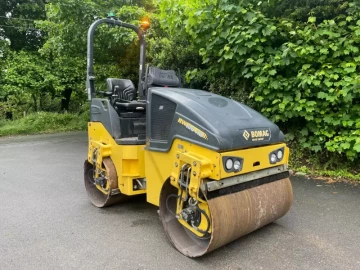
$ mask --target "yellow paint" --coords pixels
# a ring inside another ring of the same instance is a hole
[[[220,178],[225,178],[233,176],[251,172],[268,168],[281,165],[288,163],[289,153],[289,148],[283,143],[280,144],[272,145],[240,150],[234,151],[224,152],[220,154],[221,158],[227,156],[235,157],[239,157],[243,158],[243,166],[241,171],[236,173],[233,172],[231,173],[226,172],[223,165],[219,166],[221,167],[220,174]],[[269,154],[273,151],[278,149],[284,147],[285,152],[282,161],[275,164],[270,164],[269,159]],[[259,161],[260,165],[256,166],[253,165]]]
[[[179,139],[175,139],[168,153],[150,151],[143,145],[118,145],[101,123],[91,122],[88,127],[89,143],[88,161],[93,164],[95,163],[97,167],[101,167],[103,157],[110,157],[114,164],[117,172],[119,188],[122,194],[133,195],[147,193],[147,201],[155,205],[159,206],[160,194],[164,183],[169,179],[171,184],[179,189],[178,183],[180,176],[181,168],[188,163],[191,167],[191,175],[189,179],[189,186],[188,191],[190,196],[198,200],[200,208],[205,210],[211,220],[211,218],[207,203],[199,198],[199,194],[203,179],[208,179],[219,180],[237,175],[243,174],[276,166],[288,163],[289,154],[289,150],[284,143],[274,145],[224,152],[220,153]],[[229,173],[225,171],[222,159],[227,156],[232,157],[239,157],[243,159],[243,166],[240,172],[233,172]],[[283,160],[275,164],[270,164],[269,159],[269,154],[273,151],[283,147],[285,150]],[[146,178],[146,182],[147,190],[133,191],[133,179],[137,178]],[[186,221],[180,219],[178,221],[199,237],[204,236],[189,225]],[[202,214],[202,220],[199,228],[206,231],[207,225],[206,218]],[[176,211],[178,215],[183,208],[183,202],[179,201]],[[202,134],[195,130],[200,137]]]
[[[219,153],[205,148],[179,139],[175,139],[169,153],[155,152],[145,149],[145,158],[146,162],[145,166],[147,183],[147,201],[155,205],[159,205],[160,195],[161,189],[164,182],[171,177],[171,184],[177,187],[177,183],[179,178],[181,167],[187,163],[192,165],[192,173],[197,173],[191,177],[189,192],[191,196],[197,197],[197,193],[200,185],[203,178],[209,178],[217,180],[268,168],[288,163],[289,150],[284,143],[273,145],[253,148]],[[244,159],[242,171],[238,172],[233,172],[229,173],[225,171],[222,161],[222,156],[240,157]],[[284,146],[285,151],[284,156],[282,161],[275,164],[270,164],[269,159],[269,153]],[[259,162],[260,165],[254,167],[254,162]],[[195,161],[197,166],[193,166]]]
[[[147,201],[155,205],[159,205],[161,189],[165,181],[169,178],[172,185],[179,188],[178,183],[181,169],[184,164],[190,164],[192,168],[189,186],[189,195],[200,201],[199,194],[199,190],[202,183],[202,179],[207,178],[218,180],[234,176],[285,164],[288,162],[289,150],[284,143],[280,144],[219,153],[191,143],[179,139],[175,139],[169,153],[153,152],[145,149],[145,158],[146,162],[145,167],[147,183]],[[225,156],[234,157],[241,157],[243,160],[243,166],[241,171],[236,173],[234,172],[229,173],[225,171],[222,160]],[[284,147],[284,156],[282,161],[275,164],[270,164],[269,159],[269,155],[272,151]],[[203,234],[194,229],[185,221],[180,218],[179,222],[189,230],[201,238]],[[206,231],[207,225],[205,217],[203,215],[199,228]],[[199,206],[206,211],[209,217],[211,218],[207,203],[202,201]],[[177,206],[176,214],[180,214],[184,204],[181,200]],[[260,164],[255,167],[254,164]],[[212,228],[210,227],[209,233]]]
[[[118,182],[120,190],[123,194],[130,195],[145,193],[145,191],[132,191],[132,179],[137,178],[147,178],[147,197],[149,202],[159,206],[159,197],[163,183],[172,176],[172,183],[175,187],[179,178],[181,167],[186,163],[192,165],[192,173],[189,191],[191,196],[197,197],[199,186],[203,178],[210,178],[216,180],[284,164],[288,163],[289,150],[285,144],[280,144],[219,153],[205,148],[179,139],[175,139],[169,152],[165,153],[145,150],[145,145],[118,145],[101,123],[94,122],[89,124],[88,132],[89,136],[89,148],[88,161],[93,164],[92,157],[95,148],[98,152],[98,156],[96,161],[97,165],[101,167],[102,158],[109,157],[113,160],[118,176]],[[222,162],[222,156],[228,156],[241,157],[244,161],[242,171],[235,173],[229,173],[225,171]],[[282,147],[285,149],[284,157],[281,162],[274,164],[269,164],[269,153]],[[255,167],[253,166],[257,162],[261,164]]]
[[[88,161],[93,164],[93,153],[95,149],[99,153],[96,160],[96,165],[101,168],[102,159],[109,156],[112,160],[116,169],[118,180],[118,186],[121,192],[126,195],[134,195],[146,193],[146,190],[133,190],[133,179],[138,178],[145,178],[145,172],[144,149],[145,145],[118,145],[101,123],[95,122],[88,123],[89,148],[88,155]]]
[[[166,153],[149,151],[147,148],[145,151],[145,158],[146,162],[145,167],[147,183],[147,201],[155,205],[159,205],[160,192],[164,182],[171,177],[172,177],[171,185],[177,186],[177,182],[179,178],[181,167],[187,163],[192,165],[192,173],[197,173],[191,176],[190,189],[190,194],[193,194],[198,188],[201,178],[209,177],[211,178],[216,177],[216,171],[218,174],[219,160],[220,154],[205,148],[179,139],[175,139],[169,152]],[[196,166],[194,166],[194,162],[196,162]]]

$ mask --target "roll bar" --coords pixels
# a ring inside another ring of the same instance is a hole
[[[97,26],[103,23],[114,25],[131,29],[137,33],[140,41],[140,49],[139,72],[138,95],[142,100],[144,97],[144,93],[143,89],[142,84],[143,73],[145,72],[145,63],[146,53],[145,46],[146,48],[145,34],[143,30],[134,25],[128,24],[123,22],[113,17],[108,18],[100,19],[92,23],[88,30],[87,41],[87,69],[86,86],[89,102],[93,98],[95,98],[96,89],[95,88],[95,80],[93,64],[94,56],[94,36]]]

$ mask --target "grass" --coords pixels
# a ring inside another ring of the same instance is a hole
[[[296,144],[290,144],[290,159],[289,164],[291,169],[295,172],[300,172],[311,176],[320,177],[327,177],[331,178],[335,180],[351,180],[360,181],[360,171],[357,165],[356,161],[351,162],[347,160],[344,156],[338,155],[334,153],[325,152],[321,153],[316,153],[308,151],[302,148]]]
[[[313,176],[326,177],[332,178],[336,180],[351,180],[360,181],[360,175],[359,173],[355,174],[350,171],[352,170],[346,169],[334,169],[326,170],[321,168],[311,169],[309,167],[305,166],[301,166],[294,169],[295,171],[305,173],[305,174]]]
[[[34,134],[49,133],[71,131],[86,130],[87,126],[88,118],[88,114],[86,113],[80,115],[76,114],[64,113],[64,114],[45,112],[40,112],[31,114],[23,118],[11,121],[7,120],[0,120],[0,136],[22,135],[29,134]]]

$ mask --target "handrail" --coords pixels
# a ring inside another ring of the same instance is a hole
[[[87,68],[86,87],[88,95],[88,99],[90,102],[92,98],[95,98],[96,89],[95,88],[95,80],[93,64],[94,56],[94,37],[95,31],[98,25],[105,23],[122,27],[128,28],[134,30],[138,35],[140,42],[140,50],[139,71],[138,94],[139,97],[142,98],[144,97],[142,82],[143,74],[145,70],[146,51],[145,48],[146,44],[144,32],[139,28],[137,26],[125,23],[115,18],[108,18],[100,19],[92,23],[88,30],[87,43]]]

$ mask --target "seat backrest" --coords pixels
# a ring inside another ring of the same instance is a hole
[[[136,97],[137,92],[134,85],[131,80],[125,79],[109,78],[106,80],[107,86],[107,91],[111,92],[117,95],[119,99],[131,101],[135,99]]]
[[[163,70],[156,67],[149,67],[147,81],[147,86],[153,86],[174,87],[180,87],[180,81],[179,79],[176,75],[175,71],[171,70]]]

